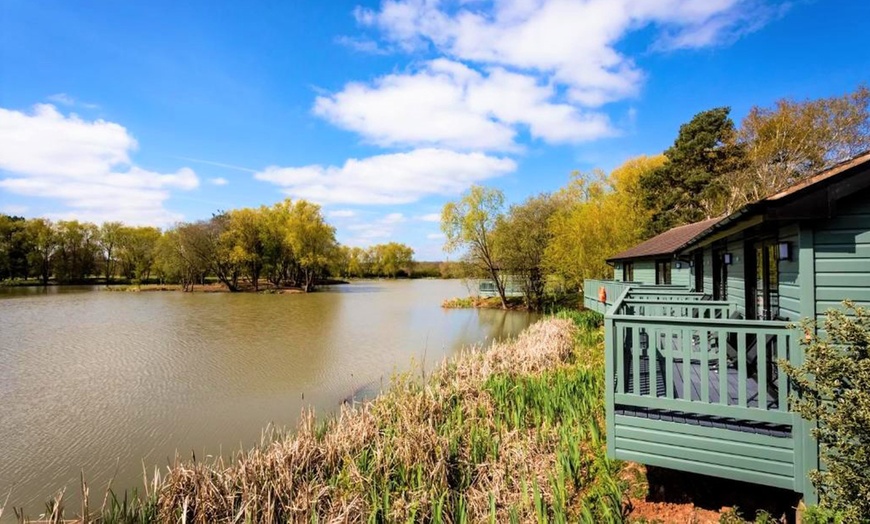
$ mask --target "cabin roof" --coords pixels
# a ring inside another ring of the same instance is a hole
[[[673,254],[702,232],[708,230],[724,217],[718,217],[673,228],[609,258],[608,262],[634,259]]]
[[[674,251],[681,251],[703,240],[715,232],[720,231],[739,220],[755,215],[763,214],[772,208],[784,206],[794,202],[807,203],[803,198],[815,193],[825,192],[831,185],[849,178],[865,169],[870,162],[870,150],[841,162],[816,174],[803,179],[777,193],[746,205],[734,212],[716,221],[687,240],[682,246],[678,246]],[[787,214],[780,218],[788,218]]]

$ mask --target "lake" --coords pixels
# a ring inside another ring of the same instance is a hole
[[[428,370],[461,347],[516,335],[538,317],[528,313],[493,310],[446,310],[439,307],[444,299],[470,294],[461,281],[421,280],[413,281],[362,281],[326,288],[314,294],[246,294],[159,292],[111,292],[94,288],[0,288],[0,505],[12,489],[8,506],[22,506],[34,517],[53,494],[66,486],[67,509],[76,510],[81,472],[90,485],[92,506],[101,504],[103,490],[111,477],[115,491],[142,486],[143,464],[150,474],[156,466],[166,466],[177,453],[184,458],[231,453],[257,443],[265,426],[293,427],[303,409],[312,408],[320,415],[332,414],[344,400],[374,394],[396,372]]]

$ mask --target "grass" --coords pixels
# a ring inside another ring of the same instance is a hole
[[[260,445],[229,460],[179,460],[162,474],[153,477],[144,493],[121,497],[108,496],[98,511],[79,510],[83,521],[116,523],[173,522],[622,522],[626,485],[620,478],[621,464],[606,459],[603,431],[603,376],[599,364],[602,333],[599,316],[582,313],[564,313],[535,324],[516,339],[481,350],[469,349],[445,363],[424,380],[410,375],[399,376],[390,390],[369,403],[346,407],[336,416],[320,422],[307,413],[294,433],[265,433]],[[59,523],[63,517],[62,496],[49,505],[46,520]]]

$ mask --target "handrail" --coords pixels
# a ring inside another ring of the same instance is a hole
[[[633,287],[629,286],[623,291],[611,307],[605,314],[606,317],[611,317],[615,315],[615,312],[619,310],[626,299],[626,297],[631,291]]]
[[[671,300],[643,299],[627,298],[625,302],[627,304],[662,304],[671,305],[676,303]],[[731,305],[731,302],[718,300],[717,301],[711,300],[699,300],[694,303],[710,306],[727,306]],[[691,304],[694,302],[687,301],[683,301],[678,304],[683,305]]]
[[[662,323],[675,324],[689,324],[701,326],[713,326],[736,327],[746,326],[748,328],[778,328],[789,329],[795,324],[789,321],[730,319],[693,318],[681,317],[655,316],[644,316],[617,314],[608,314],[608,318],[624,321],[642,323],[658,324]]]

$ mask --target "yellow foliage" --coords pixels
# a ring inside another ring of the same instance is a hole
[[[558,195],[564,202],[560,211],[555,214],[550,224],[553,239],[545,252],[545,265],[552,272],[561,276],[569,287],[581,288],[584,278],[609,278],[613,272],[606,262],[607,258],[641,241],[643,232],[649,219],[649,212],[642,206],[639,182],[642,175],[662,165],[666,160],[663,155],[651,156],[642,156],[630,159],[607,175],[599,170],[586,174],[574,172],[570,184]]]

